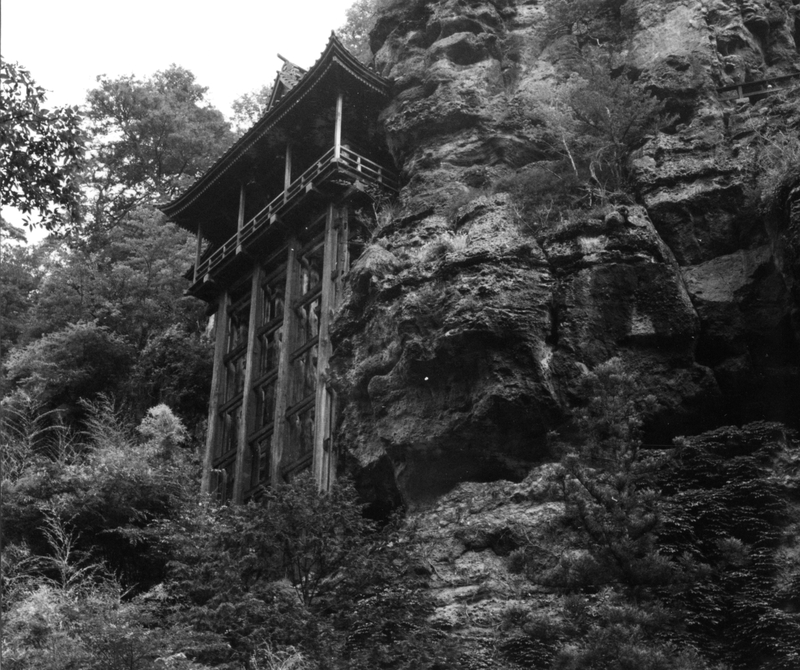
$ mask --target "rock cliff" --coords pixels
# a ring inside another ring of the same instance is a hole
[[[336,434],[362,487],[375,502],[429,504],[461,482],[522,481],[533,465],[551,460],[547,433],[567,429],[581,374],[612,357],[620,357],[658,402],[647,418],[646,443],[665,446],[675,436],[765,418],[797,425],[800,396],[800,187],[791,170],[800,153],[792,137],[800,123],[799,93],[790,89],[760,99],[721,100],[719,86],[800,72],[800,13],[789,0],[630,0],[608,4],[614,11],[546,38],[544,4],[519,0],[384,0],[371,38],[376,68],[394,82],[393,100],[381,115],[387,141],[405,182],[398,204],[383,207],[350,277],[346,298],[333,329],[332,378],[345,403]],[[567,178],[558,166],[581,159],[579,142],[572,149],[556,134],[559,93],[570,86],[578,61],[603,48],[611,29],[625,33],[617,45],[626,75],[663,103],[666,120],[626,155],[627,193],[600,192],[595,173],[580,207],[548,196],[551,182],[556,192]]]

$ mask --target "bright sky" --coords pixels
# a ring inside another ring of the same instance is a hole
[[[38,84],[49,91],[48,101],[57,105],[83,103],[87,90],[95,86],[97,74],[113,77],[132,74],[146,77],[175,63],[193,72],[198,83],[208,87],[209,101],[229,116],[233,100],[272,81],[281,65],[278,53],[306,69],[314,63],[327,43],[330,32],[344,23],[345,12],[354,0],[227,0],[203,3],[192,0],[3,0],[0,9],[0,49],[7,60],[18,62],[29,70]]]
[[[35,81],[48,91],[47,102],[52,105],[83,104],[87,91],[95,86],[97,75],[147,77],[173,63],[191,70],[199,84],[208,88],[207,99],[229,117],[233,100],[272,81],[281,65],[278,53],[305,69],[312,65],[324,49],[331,31],[344,24],[346,10],[355,0],[227,0],[205,3],[189,0],[0,0],[0,51],[6,60],[19,63],[30,71]],[[5,207],[2,212],[10,222],[19,223],[19,215]],[[27,236],[30,242],[42,237],[45,232],[37,230]]]
[[[49,91],[48,99],[51,104],[80,104],[100,73],[113,77],[132,74],[146,77],[175,63],[192,71],[198,83],[209,88],[208,97],[213,104],[229,116],[232,100],[272,81],[281,64],[277,53],[306,68],[313,64],[325,46],[330,32],[343,24],[346,10],[355,0],[226,0],[206,3],[188,0],[3,0],[0,9],[0,49],[7,60],[18,62],[30,70],[37,83]]]

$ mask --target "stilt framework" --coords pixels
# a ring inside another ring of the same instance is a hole
[[[357,62],[333,35],[319,61],[307,73],[286,61],[291,74],[277,77],[270,110],[204,176],[174,201],[161,208],[174,221],[197,235],[196,257],[188,293],[207,302],[214,321],[214,360],[202,488],[225,501],[242,503],[269,486],[310,468],[321,490],[329,488],[337,476],[336,395],[328,383],[326,371],[332,352],[330,331],[357,244],[356,210],[378,191],[396,192],[397,181],[386,165],[391,162],[376,133],[376,116],[388,93],[388,82]]]

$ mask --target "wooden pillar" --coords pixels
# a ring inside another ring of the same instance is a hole
[[[301,243],[295,238],[291,238],[288,244],[288,254],[286,272],[286,285],[284,297],[284,308],[280,357],[278,364],[278,374],[276,388],[276,403],[274,425],[271,448],[270,469],[270,482],[275,486],[280,480],[281,461],[287,434],[286,413],[288,405],[290,354],[293,347],[295,318],[293,305],[298,288],[300,274],[299,270],[298,253]]]
[[[240,504],[244,501],[245,481],[245,462],[248,457],[248,437],[252,430],[254,422],[254,416],[255,396],[252,390],[256,364],[255,357],[257,340],[256,333],[258,326],[261,322],[262,301],[261,296],[261,286],[263,275],[261,267],[257,264],[253,271],[250,296],[250,306],[243,395],[240,427],[235,466],[234,502]]]
[[[288,141],[286,146],[285,163],[284,190],[284,202],[286,202],[288,195],[288,190],[291,184],[292,176],[292,146]]]
[[[320,312],[321,316],[319,333],[316,390],[313,473],[319,489],[326,492],[332,484],[332,471],[333,461],[330,449],[331,441],[330,425],[332,405],[330,392],[324,381],[332,348],[329,333],[329,326],[334,308],[335,292],[334,278],[337,268],[338,233],[336,223],[337,212],[333,205],[329,205],[326,219]]]
[[[334,149],[334,159],[339,160],[341,153],[342,127],[343,107],[343,93],[339,92],[337,96],[336,107],[335,126]]]
[[[193,282],[196,282],[198,279],[198,267],[200,263],[202,252],[202,224],[198,224],[198,229],[197,233],[196,246],[195,260],[193,278]]]
[[[210,493],[211,476],[215,447],[220,437],[220,424],[218,413],[222,398],[225,374],[223,361],[226,351],[228,320],[228,310],[230,302],[229,294],[225,292],[220,296],[215,317],[215,342],[214,357],[208,419],[207,436],[201,485],[201,492],[205,494]]]
[[[240,192],[237,225],[237,245],[236,254],[241,253],[242,249],[241,242],[241,231],[244,225],[245,209],[245,187],[244,183],[240,183]]]

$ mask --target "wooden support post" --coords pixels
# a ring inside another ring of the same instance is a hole
[[[237,235],[236,254],[241,253],[242,249],[241,240],[241,231],[244,225],[245,209],[245,187],[244,183],[240,183],[240,191],[238,215],[237,226]]]
[[[343,107],[343,93],[339,92],[337,96],[336,107],[334,149],[334,160],[339,161],[341,154],[342,127]]]
[[[329,324],[335,298],[333,277],[337,261],[337,249],[338,245],[336,221],[337,212],[333,205],[329,205],[326,220],[321,295],[316,391],[314,446],[312,470],[319,489],[326,492],[332,484],[332,455],[329,448],[330,444],[331,394],[324,381],[332,349],[329,333]]]
[[[228,321],[228,310],[230,302],[229,294],[225,292],[220,296],[215,317],[215,340],[214,357],[209,408],[207,435],[201,484],[201,492],[205,494],[211,493],[210,486],[214,455],[220,435],[220,423],[218,415],[218,410],[222,400],[225,375],[223,360],[226,352]]]
[[[256,334],[258,326],[261,322],[261,314],[263,301],[261,297],[261,285],[263,277],[262,267],[258,263],[253,270],[251,285],[249,320],[241,419],[235,466],[235,477],[234,502],[240,504],[244,501],[245,481],[246,470],[245,463],[248,456],[248,436],[252,431],[255,419],[254,415],[255,395],[252,388],[255,377],[257,338]]]
[[[278,363],[278,375],[276,385],[276,403],[274,425],[271,448],[270,469],[270,481],[274,486],[280,482],[280,476],[281,462],[287,435],[286,411],[288,407],[290,356],[294,341],[295,315],[293,305],[299,285],[300,273],[298,254],[301,244],[296,238],[291,238],[288,244],[288,253],[286,273],[286,282],[280,356]]]
[[[202,251],[202,224],[198,224],[198,229],[197,233],[196,246],[195,260],[193,273],[193,283],[198,280],[198,267],[200,263],[201,259]]]
[[[284,190],[283,199],[285,204],[288,198],[288,191],[290,187],[292,179],[292,148],[291,143],[287,142],[286,148],[285,163]]]

